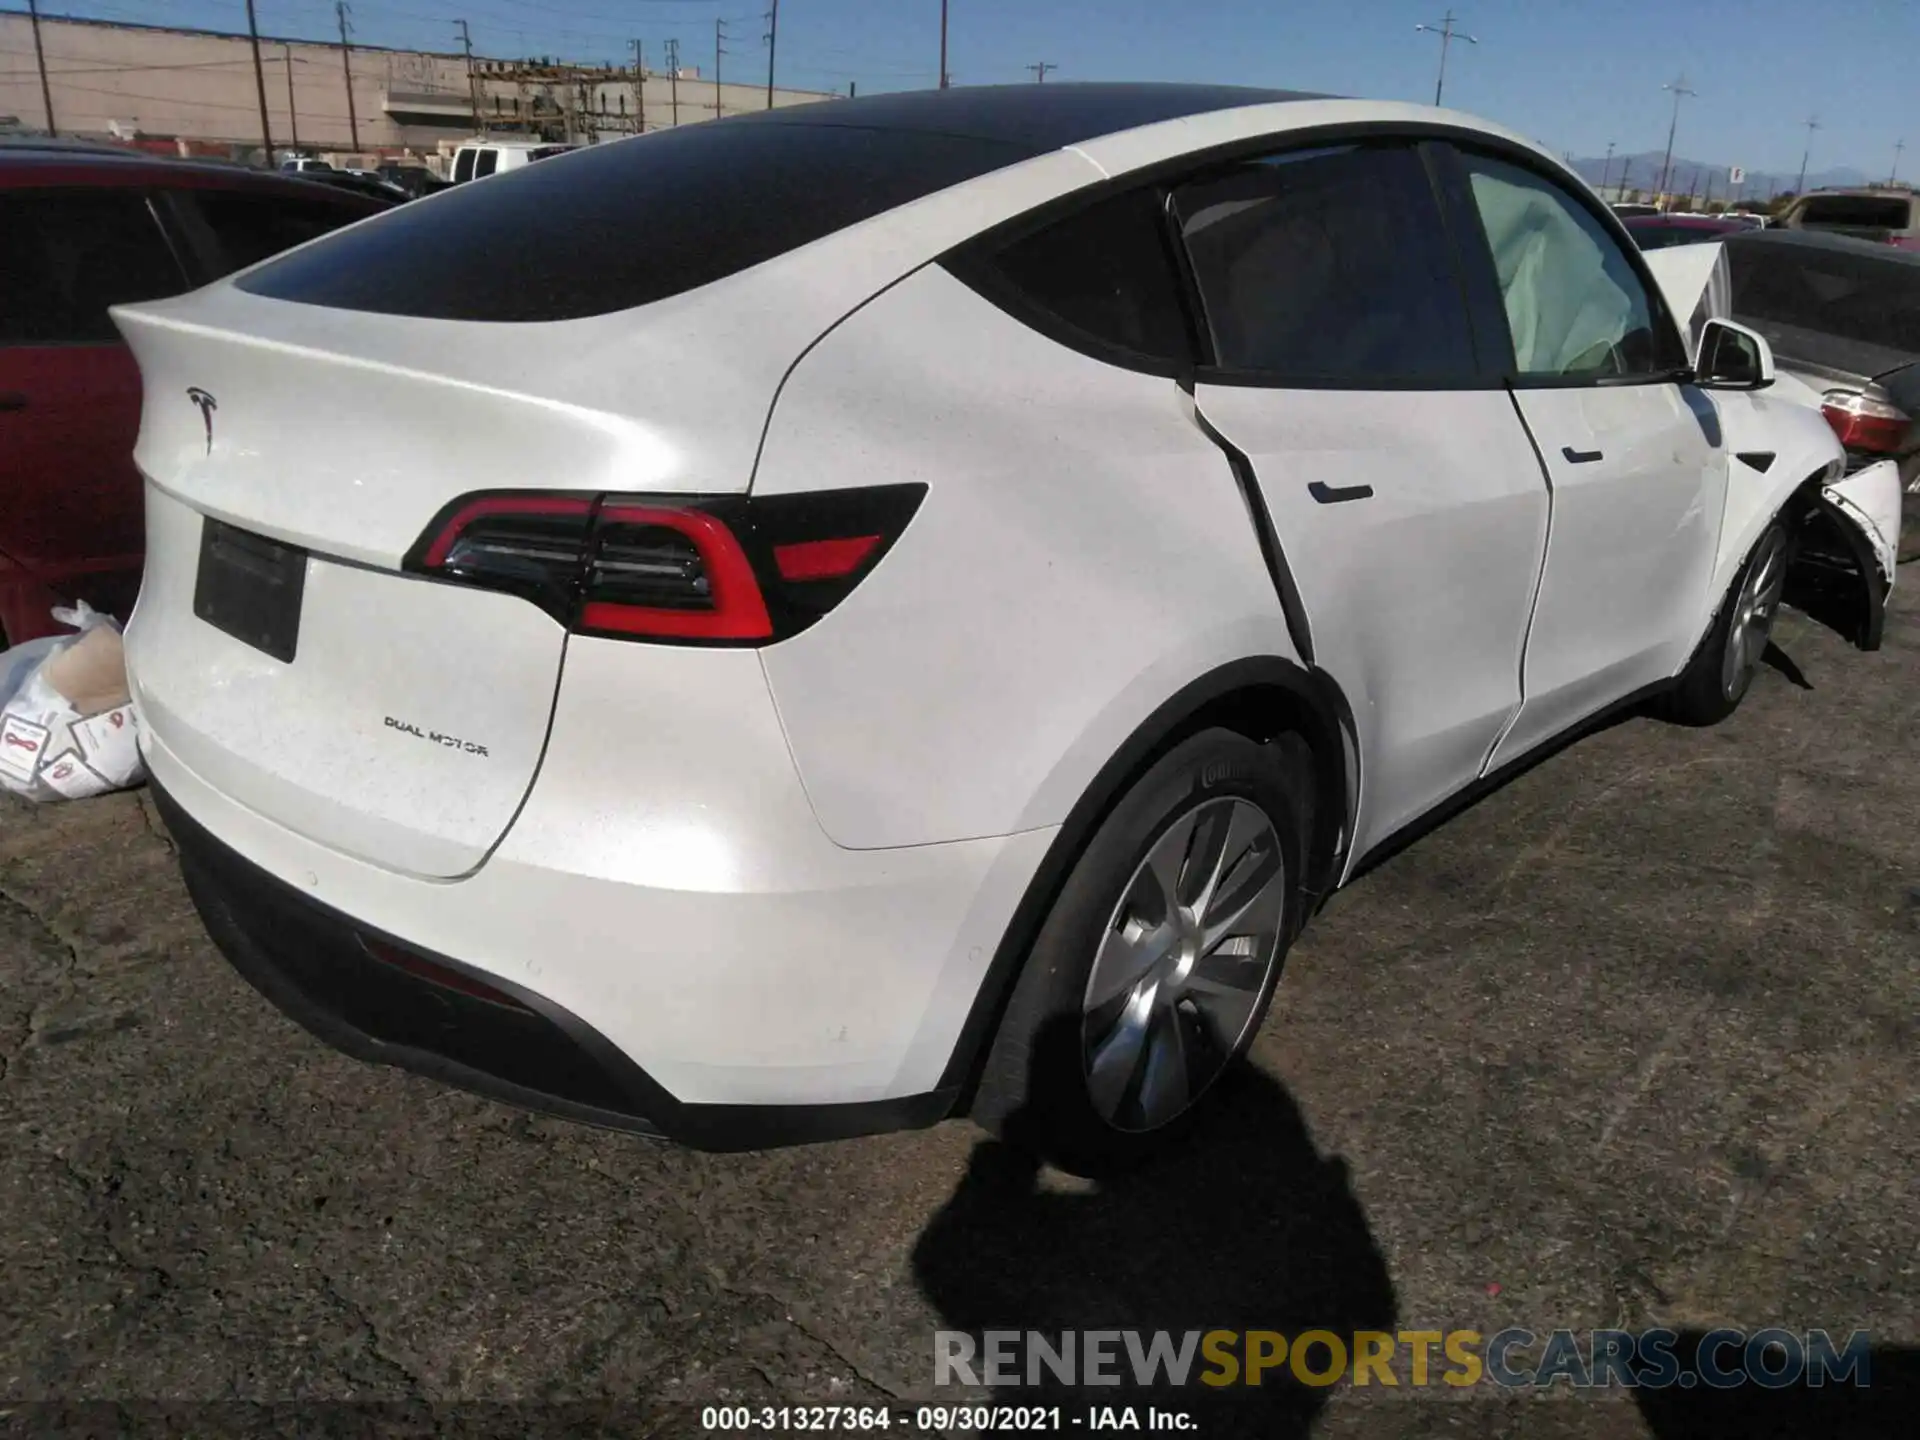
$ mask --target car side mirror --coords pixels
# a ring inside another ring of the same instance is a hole
[[[1736,390],[1757,390],[1772,385],[1776,376],[1771,348],[1765,338],[1748,327],[1722,319],[1711,319],[1703,326],[1696,367],[1696,382],[1704,388]]]

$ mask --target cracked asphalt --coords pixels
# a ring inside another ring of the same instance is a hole
[[[962,1122],[912,1134],[762,1154],[712,1157],[549,1121],[331,1053],[278,1015],[218,959],[197,923],[144,794],[0,813],[0,1424],[20,1433],[618,1433],[694,1433],[701,1403],[904,1401],[932,1397],[932,1332],[999,1325],[1043,1328],[1781,1326],[1873,1332],[1879,1407],[1805,1409],[1808,1393],[1609,1395],[1263,1390],[1202,1417],[1210,1434],[1747,1434],[1912,1434],[1920,1303],[1920,608],[1909,578],[1878,655],[1860,655],[1795,611],[1781,619],[1780,655],[1732,721],[1700,732],[1632,718],[1540,765],[1338,896],[1300,942],[1251,1061],[1190,1155],[1100,1187],[1033,1169]]]

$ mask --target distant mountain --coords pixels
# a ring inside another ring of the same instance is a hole
[[[1626,187],[1648,193],[1659,181],[1663,157],[1661,150],[1622,155],[1616,153],[1608,163],[1603,156],[1573,160],[1573,168],[1592,185],[1606,184],[1609,190],[1621,184],[1624,169]],[[1713,199],[1730,199],[1728,163],[1702,162],[1676,155],[1672,160],[1668,189],[1685,194],[1691,187],[1697,196],[1705,197],[1710,182]],[[1761,172],[1749,168],[1738,191],[1739,198],[1762,198],[1792,190],[1799,178],[1797,169],[1785,172]],[[1886,175],[1870,176],[1852,167],[1842,166],[1808,170],[1806,188],[1859,186],[1886,180]]]

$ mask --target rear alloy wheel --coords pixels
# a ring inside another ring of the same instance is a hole
[[[1204,800],[1169,824],[1141,861],[1099,944],[1082,1004],[1083,1072],[1094,1107],[1104,1120],[1123,1131],[1151,1131],[1175,1121],[1214,1083],[1244,1042],[1276,959],[1289,879],[1274,822],[1256,803],[1235,797]]]
[[[1681,677],[1667,705],[1668,716],[1685,724],[1711,725],[1733,713],[1749,688],[1770,642],[1793,557],[1793,538],[1785,522],[1777,519],[1765,530],[1736,578],[1710,632]]]
[[[1251,1042],[1273,993],[1287,945],[1298,927],[1300,885],[1312,814],[1310,752],[1295,735],[1263,745],[1232,731],[1202,731],[1171,749],[1122,796],[1076,860],[1026,959],[984,1070],[971,1113],[978,1122],[1062,1166],[1089,1174],[1131,1163],[1168,1146],[1185,1130],[1203,1098]]]

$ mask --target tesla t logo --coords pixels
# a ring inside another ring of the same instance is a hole
[[[196,406],[202,415],[206,444],[206,453],[210,455],[212,439],[212,414],[217,408],[217,401],[212,394],[198,387],[189,387],[186,392],[187,396]]]

